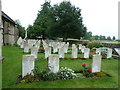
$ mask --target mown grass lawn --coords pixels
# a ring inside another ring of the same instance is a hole
[[[2,65],[2,87],[5,88],[118,88],[118,60],[114,59],[106,60],[102,60],[102,71],[103,71],[111,75],[112,77],[93,78],[84,78],[81,74],[81,77],[77,79],[71,80],[67,80],[49,81],[45,81],[37,82],[22,84],[17,85],[16,82],[18,75],[21,75],[22,71],[22,55],[24,55],[23,50],[18,47],[7,46],[3,46],[3,51],[4,61]],[[89,64],[93,61],[89,59],[90,60],[60,60],[60,67],[67,67],[73,69],[74,71],[78,71],[82,69],[81,63],[85,63]],[[37,59],[35,62],[35,66],[39,66],[41,69],[42,70],[47,67],[47,60],[43,59],[40,58],[45,56],[43,55],[45,54],[39,53],[38,61]],[[67,54],[66,57],[70,57],[71,54]],[[78,56],[81,57],[82,55]]]

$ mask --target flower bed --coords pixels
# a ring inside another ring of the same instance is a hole
[[[94,78],[107,77],[112,77],[110,75],[104,72],[103,71],[99,72],[92,73],[92,69],[91,68],[92,62],[88,67],[86,63],[83,63],[82,66],[83,68],[84,69],[74,73],[79,73],[84,74],[82,75],[86,78]]]
[[[42,71],[41,72],[39,68],[36,68],[33,70],[34,76],[30,74],[29,74],[22,78],[22,75],[19,75],[17,80],[17,84],[24,83],[28,83],[40,81],[48,81],[63,80],[68,80],[78,78],[78,77],[74,72],[73,70],[66,67],[65,68],[61,67],[63,68],[59,68],[61,69],[56,73],[51,72],[49,69],[46,69]]]

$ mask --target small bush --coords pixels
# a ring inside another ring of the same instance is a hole
[[[93,73],[92,72],[91,67],[87,67],[86,63],[84,63],[82,64],[83,70],[83,76],[87,77],[85,78],[93,77]]]
[[[103,47],[103,45],[104,44],[100,43],[100,41],[93,41],[91,42],[86,46],[91,49],[93,48],[96,48]]]
[[[107,59],[107,54],[105,53],[101,53],[102,59]]]

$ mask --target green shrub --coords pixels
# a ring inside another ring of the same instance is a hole
[[[49,69],[44,69],[46,70],[41,71],[41,75],[40,78],[45,81],[52,81],[57,80],[57,74],[52,72],[51,73]]]
[[[102,42],[101,44],[100,41],[94,41],[96,40],[93,41],[89,43],[88,43],[87,47],[91,49],[94,48],[104,47],[103,46]]]
[[[107,59],[107,53],[101,53],[102,59]]]
[[[91,53],[90,52],[89,59],[92,59],[93,58],[93,54]]]
[[[86,63],[84,63],[82,64],[83,70],[83,76],[87,77],[85,78],[93,77],[94,74],[92,72],[91,67],[87,67]]]

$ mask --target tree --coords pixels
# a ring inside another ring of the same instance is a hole
[[[111,40],[111,37],[109,36],[108,35],[107,40]]]
[[[90,39],[92,36],[92,32],[90,31],[88,32],[86,32],[84,38],[86,40],[90,40]]]
[[[54,5],[53,9],[54,15],[54,21],[53,19],[54,23],[53,21],[54,24],[51,24],[50,28],[48,30],[49,36],[51,36],[57,38],[63,38],[63,41],[67,39],[68,38],[74,38],[79,39],[79,38],[84,36],[87,30],[87,29],[84,25],[82,20],[83,18],[81,16],[81,9],[77,8],[74,6],[72,6],[70,2],[64,1],[58,5],[56,5],[58,4]]]
[[[38,12],[38,14],[36,19],[33,25],[33,27],[31,28],[32,29],[34,30],[33,32],[34,32],[35,35],[31,35],[31,37],[34,37],[35,38],[42,35],[42,34],[43,38],[47,37],[46,31],[48,30],[48,28],[50,26],[51,23],[49,23],[51,19],[50,18],[51,18],[51,15],[50,15],[53,12],[51,11],[52,9],[51,9],[52,8],[50,4],[50,2],[46,2],[42,5],[42,10]],[[37,36],[35,37],[35,36]]]
[[[19,31],[19,37],[20,37],[24,38],[25,36],[25,27],[22,26],[20,22],[20,20],[15,20],[15,21],[17,25],[17,27]]]
[[[116,40],[115,36],[113,36],[112,40]]]
[[[99,37],[100,40],[106,40],[106,37],[101,35]]]

